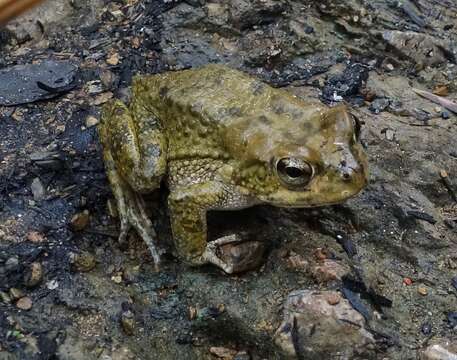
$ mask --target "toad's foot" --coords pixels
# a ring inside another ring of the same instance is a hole
[[[241,238],[241,236],[236,234],[225,236],[220,238],[207,244],[205,251],[202,257],[205,262],[210,263],[217,266],[229,274],[239,273],[253,269],[259,266],[263,259],[265,248],[263,242],[253,241],[247,241]]]
[[[132,226],[148,246],[156,267],[159,263],[159,255],[156,244],[156,234],[146,213],[143,199],[140,194],[149,193],[160,187],[160,182],[166,171],[166,141],[160,123],[151,112],[147,110],[141,100],[137,97],[130,103],[130,108],[120,101],[116,100],[109,103],[104,107],[99,128],[100,139],[103,145],[103,152],[106,171],[117,203],[121,221],[121,230],[119,238],[121,243],[125,241],[129,230]]]
[[[129,230],[133,227],[149,248],[150,252],[157,270],[160,262],[159,252],[157,246],[157,236],[151,221],[147,215],[144,201],[140,194],[136,193],[118,174],[114,167],[109,166],[112,162],[107,162],[107,172],[117,204],[120,221],[120,228],[119,243],[125,243]]]
[[[141,195],[131,192],[130,191],[129,196],[123,198],[124,206],[118,206],[119,213],[121,224],[119,239],[120,244],[121,243],[125,242],[129,231],[133,227],[149,248],[156,270],[159,270],[160,257],[157,245],[157,236],[151,221],[146,213],[144,200]]]

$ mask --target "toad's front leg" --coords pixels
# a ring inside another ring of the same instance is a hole
[[[113,193],[116,199],[121,225],[119,240],[124,241],[130,228],[133,227],[147,244],[151,252],[156,267],[160,260],[156,242],[156,235],[151,222],[146,213],[146,208],[141,194],[150,192],[159,187],[161,179],[166,171],[166,142],[158,121],[138,100],[134,100],[129,108],[120,101],[113,101],[105,106],[99,129],[100,138],[103,145],[104,162]]]
[[[231,235],[223,237],[211,242],[207,243],[207,223],[206,214],[208,210],[213,209],[222,208],[228,196],[229,192],[226,186],[218,182],[213,181],[205,183],[187,186],[173,189],[168,199],[172,230],[175,244],[179,256],[192,265],[200,265],[208,263],[215,265],[230,274],[246,270],[246,263],[251,263],[248,261],[230,261],[229,257],[220,255],[220,248],[228,244],[238,244],[244,241],[239,235]],[[248,256],[250,254],[241,254]]]

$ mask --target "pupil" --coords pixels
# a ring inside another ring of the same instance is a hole
[[[301,169],[294,167],[286,167],[285,172],[286,170],[286,174],[292,178],[297,178],[302,176],[303,175],[303,171]]]

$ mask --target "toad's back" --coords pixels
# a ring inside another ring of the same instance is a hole
[[[297,124],[297,119],[310,118],[321,111],[320,106],[304,107],[301,101],[284,91],[272,88],[260,81],[233,69],[219,65],[209,65],[200,69],[166,73],[136,79],[133,86],[134,96],[143,98],[144,106],[160,120],[168,139],[168,159],[200,157],[223,158],[231,156],[227,151],[227,141],[243,139],[242,134],[233,134],[233,131],[243,132],[250,128],[261,129],[268,126],[269,135],[274,136],[275,127],[286,128],[290,130],[294,127],[286,121],[277,122],[273,119],[286,112],[292,116],[291,120]]]

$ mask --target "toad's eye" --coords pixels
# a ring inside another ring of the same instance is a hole
[[[293,158],[282,158],[277,162],[276,166],[276,170],[278,175],[280,179],[286,186],[292,190],[299,190],[301,189],[310,182],[314,174],[314,170],[312,166],[307,162],[301,159]]]

